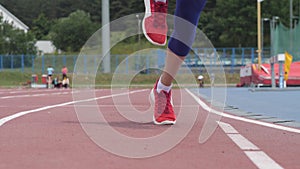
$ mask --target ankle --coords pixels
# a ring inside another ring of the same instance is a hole
[[[162,82],[162,78],[160,78],[157,85],[157,92],[160,93],[161,91],[165,91],[165,92],[169,93],[172,87],[172,84],[168,85],[166,85]]]

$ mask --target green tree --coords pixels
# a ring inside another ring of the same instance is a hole
[[[97,27],[97,25],[91,21],[90,15],[85,12],[81,10],[77,10],[69,15],[67,18],[62,18],[58,20],[56,24],[54,24],[53,28],[51,31],[50,36],[55,46],[59,49],[69,52],[74,52],[79,51],[84,44],[92,34],[96,31]]]
[[[221,0],[217,0],[215,10],[208,14],[206,19],[207,25],[204,26],[204,30],[209,32],[209,36],[211,36],[214,41],[214,45],[219,46],[219,45],[226,46],[240,47],[241,46],[252,46],[256,44],[256,38],[255,40],[256,30],[256,2],[245,0],[227,0],[225,1]]]
[[[252,47],[257,45],[257,1],[239,0],[208,0],[205,8],[202,14],[199,25],[200,27],[216,47]],[[281,22],[285,25],[289,25],[289,1],[262,1],[262,18],[272,18],[272,16],[279,16]],[[265,36],[269,38],[269,23],[264,23]],[[264,42],[267,47],[270,43],[270,39],[266,38],[265,37]],[[294,10],[294,15],[298,15],[298,11]],[[294,0],[294,7],[297,6]]]
[[[4,67],[10,67],[11,65],[13,56],[18,55],[35,55],[37,51],[35,45],[35,40],[34,35],[30,32],[26,33],[22,30],[17,29],[12,26],[12,25],[5,21],[2,21],[2,17],[0,17],[0,55],[4,56],[2,59],[2,63]],[[16,69],[16,67],[20,67],[22,66],[21,62],[22,60],[25,66],[30,66],[31,62],[31,57],[22,57],[24,59],[16,59],[13,61],[13,65]]]
[[[126,15],[130,14],[130,8],[124,8],[124,6],[127,6],[128,7],[130,2],[128,1],[111,1],[110,4],[110,11],[113,11],[114,13],[114,15],[110,17],[112,21],[113,20],[119,18]]]
[[[33,21],[32,33],[35,35],[36,39],[40,40],[44,39],[44,40],[48,38],[46,37],[49,33],[51,29],[52,23],[45,15],[46,14],[42,13],[38,16],[38,18]]]
[[[34,45],[35,44],[34,35],[30,32],[26,33],[22,30],[17,29],[13,27],[13,26],[6,22],[3,22],[1,16],[0,19],[0,53],[3,54],[36,54],[36,49]]]
[[[256,46],[257,36],[257,16],[256,11],[257,1],[243,0],[207,0],[207,3],[202,14],[199,24],[199,29],[200,27],[216,47],[231,47],[246,46],[251,47]],[[44,13],[46,18],[50,21],[56,20],[63,17],[68,17],[73,12],[77,10],[82,10],[89,14],[92,22],[101,23],[102,0],[57,0],[53,1],[45,0],[18,0],[0,0],[0,3],[31,28],[37,25],[33,21],[37,19],[40,14]],[[113,20],[126,15],[144,12],[144,3],[140,0],[110,0],[110,19]],[[274,1],[271,0],[262,2],[262,17],[270,18],[273,16],[279,16],[282,23],[287,26],[289,25],[289,1]],[[174,14],[176,0],[169,0],[168,14]],[[299,4],[300,0],[294,0],[294,15],[299,17],[300,13]],[[268,36],[268,31],[267,22],[265,25],[265,35]],[[265,39],[264,42],[268,44],[270,39]]]

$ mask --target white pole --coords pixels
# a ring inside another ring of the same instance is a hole
[[[109,73],[111,72],[110,59],[110,25],[109,27],[110,20],[109,15],[110,17],[109,8],[109,0],[102,0],[102,56],[104,57],[103,64],[104,69],[104,73]]]

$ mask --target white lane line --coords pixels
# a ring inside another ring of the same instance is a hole
[[[265,169],[282,169],[282,167],[262,151],[258,151],[260,150],[257,146],[241,135],[240,135],[236,129],[235,129],[229,124],[221,122],[217,122],[222,129],[235,144],[239,147],[258,168]],[[196,101],[202,108],[209,112],[211,112],[219,115],[225,117],[242,121],[261,125],[269,127],[283,130],[287,131],[300,133],[300,130],[295,129],[293,128],[285,127],[274,125],[272,125],[268,123],[255,121],[256,120],[251,120],[231,115],[220,112],[213,109],[212,109],[191,92],[187,89],[185,89]],[[248,150],[252,150],[253,151],[248,151]]]
[[[241,134],[236,133],[234,134],[227,134],[228,137],[237,145],[258,168],[263,169],[281,169],[283,168],[265,153],[262,151],[255,145],[246,138],[241,135]],[[219,125],[221,128],[225,133],[228,132],[228,126],[233,130],[238,131],[231,126],[231,125],[226,123],[220,122]]]
[[[35,95],[30,95],[34,97],[40,96],[44,96],[48,94],[33,94]]]
[[[6,123],[12,120],[25,115],[32,113],[37,112],[54,108],[60,107],[77,103],[88,102],[97,100],[102,99],[110,98],[112,97],[121,96],[129,94],[130,94],[146,91],[149,89],[144,89],[142,90],[138,90],[127,92],[117,94],[102,96],[101,97],[93,98],[82,100],[67,102],[64,103],[47,106],[35,109],[26,111],[24,111],[8,116],[1,119],[0,120],[0,127]]]
[[[0,97],[0,99],[5,99],[18,98],[29,97],[32,95],[17,95],[13,96],[6,96]]]
[[[251,142],[243,136],[240,134],[227,134],[231,139],[234,143],[240,147],[240,149],[245,150],[258,150],[260,149]]]
[[[52,93],[49,95],[60,95],[62,93]]]
[[[32,93],[30,94],[37,93],[50,93],[56,91],[62,91],[66,90],[68,92],[73,90],[71,89],[20,89],[20,90],[18,89],[13,91],[9,92],[11,91],[6,91],[5,93],[16,94],[20,94],[25,93],[27,94]],[[1,92],[3,93],[5,92]]]
[[[229,124],[228,123],[220,122],[219,121],[219,125],[223,131],[227,134],[230,139],[231,137],[231,140],[243,150],[259,150],[259,148],[247,139],[240,134],[239,134],[237,130]]]
[[[238,131],[234,129],[231,125],[227,124],[228,123],[219,122],[219,125],[223,130],[226,134],[238,134]]]
[[[19,89],[9,92],[8,90],[7,93],[13,94],[17,94],[28,93],[26,94],[31,93],[50,93],[54,91],[55,90],[60,90],[58,89],[46,89],[48,88],[42,89],[34,89],[31,88],[27,89]],[[66,89],[69,90],[73,90],[71,89]]]
[[[261,151],[245,151],[245,153],[251,161],[253,161],[256,166],[261,169],[282,169],[282,167],[270,158],[268,155]]]
[[[50,90],[34,90],[28,89],[30,90],[26,90],[12,91],[8,93],[13,94],[27,93],[41,92],[50,92]]]
[[[212,109],[198,97],[190,91],[187,89],[185,89],[195,100],[202,108],[209,112],[214,113],[223,117],[224,117],[236,120],[245,122],[250,123],[267,127],[275,129],[277,129],[290,132],[296,133],[300,134],[300,129],[293,128],[284,126],[282,126],[274,124],[261,121],[260,121],[249,119],[246,118],[233,115],[232,115],[222,112]]]
[[[36,97],[50,95],[64,95],[72,93],[78,93],[78,91],[73,91],[71,92],[61,92],[49,93],[33,94],[18,95],[4,96],[0,97],[0,99],[12,99],[17,98],[32,97]]]

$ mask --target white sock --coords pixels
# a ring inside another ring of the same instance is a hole
[[[157,91],[159,94],[162,90],[167,92],[168,93],[169,93],[172,87],[172,85],[168,86],[165,85],[161,83],[161,78],[160,78],[157,85]]]
[[[167,0],[155,0],[155,2],[162,2],[166,3]]]

